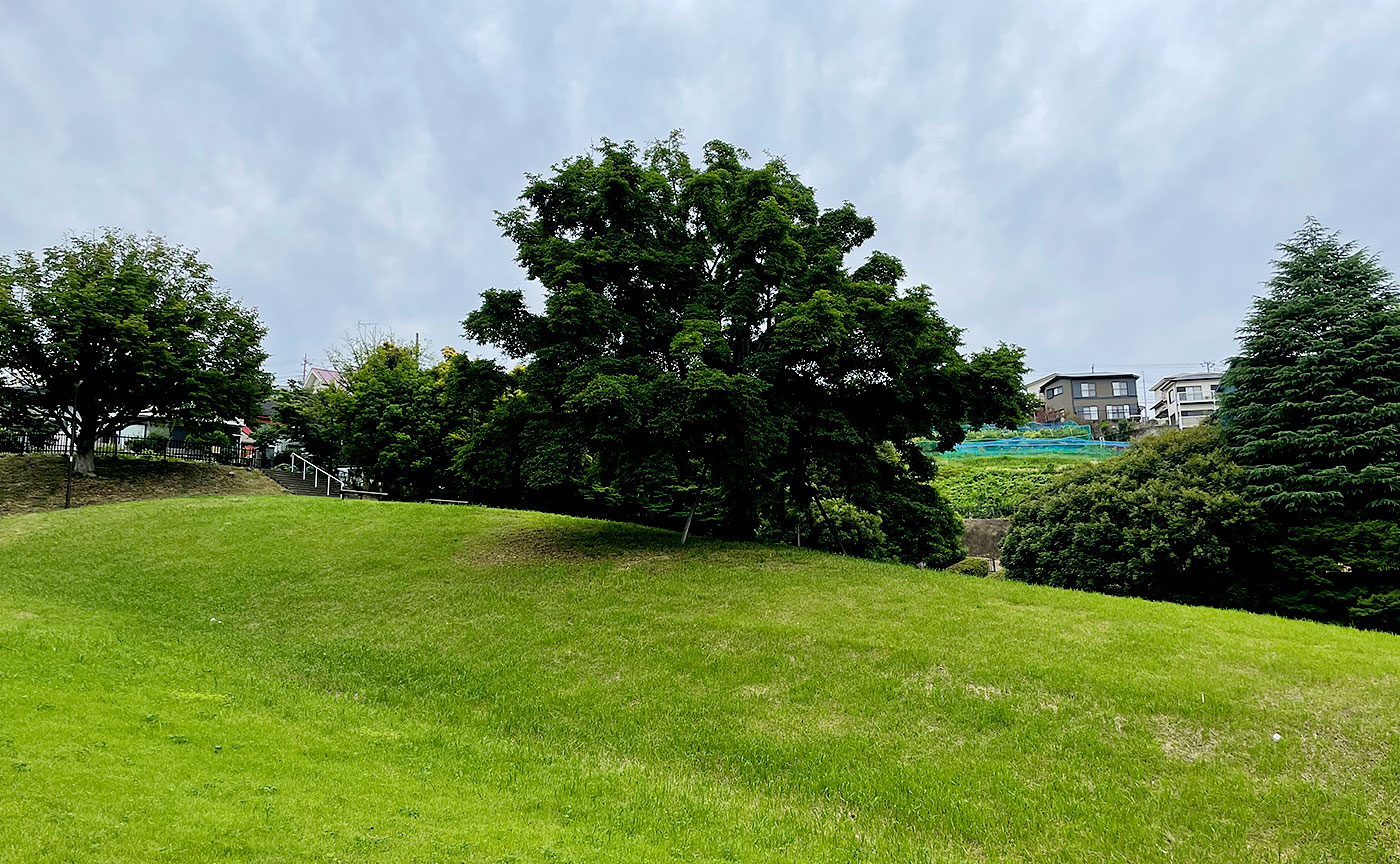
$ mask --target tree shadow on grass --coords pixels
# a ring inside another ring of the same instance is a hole
[[[679,557],[687,551],[712,550],[722,545],[719,541],[692,535],[683,547],[680,541],[680,533],[625,523],[555,517],[548,517],[544,524],[514,524],[506,526],[464,549],[460,556],[481,564],[503,564],[517,562],[548,563],[566,563],[583,561],[616,560],[625,563],[643,560],[663,560]]]

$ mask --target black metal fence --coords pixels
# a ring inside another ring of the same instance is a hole
[[[221,446],[205,446],[187,445],[184,441],[157,437],[118,435],[99,439],[94,451],[99,458],[133,458],[218,464],[248,467],[262,467],[264,463],[261,452],[252,444],[232,444]],[[45,453],[65,455],[72,453],[71,444],[64,434],[51,435],[17,432],[0,431],[0,453]]]

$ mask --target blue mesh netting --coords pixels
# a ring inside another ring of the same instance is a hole
[[[1005,438],[964,442],[956,445],[952,451],[939,454],[945,458],[962,456],[1037,455],[1049,455],[1058,453],[1109,456],[1118,454],[1130,445],[1126,442],[1101,441],[1083,437],[1066,437],[1048,438],[1018,436]]]

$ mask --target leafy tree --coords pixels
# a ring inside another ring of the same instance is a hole
[[[97,237],[75,237],[38,255],[24,251],[0,260],[0,378],[10,379],[9,409],[60,427],[75,444],[75,471],[82,476],[94,476],[96,441],[117,432],[150,411],[182,424],[193,425],[255,414],[258,401],[269,391],[269,377],[259,369],[266,357],[260,345],[265,332],[254,311],[243,308],[215,284],[208,267],[192,252],[153,236],[139,237],[108,231]]]
[[[360,367],[350,372],[347,382],[349,396],[340,407],[337,417],[344,432],[343,461],[362,470],[366,479],[394,498],[408,500],[427,498],[435,491],[444,456],[442,444],[444,435],[432,371],[421,368],[419,351],[415,347],[386,342],[369,354]]]
[[[366,479],[397,499],[418,500],[432,496],[450,483],[451,444],[459,445],[478,426],[505,389],[509,377],[492,361],[474,359],[447,349],[441,364],[424,368],[418,347],[388,341],[357,355],[357,366],[341,369],[347,388],[332,399],[327,417],[331,432],[341,440],[340,456],[343,463],[361,469]]]
[[[755,168],[744,152],[717,140],[705,146],[703,164],[695,167],[676,134],[647,148],[610,142],[555,167],[550,177],[532,176],[518,207],[497,217],[529,277],[545,288],[544,310],[532,312],[520,291],[487,291],[464,325],[469,336],[528,362],[456,462],[477,491],[549,509],[587,510],[654,522],[688,515],[728,536],[792,536],[817,500],[839,498],[857,510],[879,516],[894,554],[911,561],[930,551],[957,560],[956,518],[928,484],[933,469],[911,441],[932,431],[945,448],[962,439],[961,422],[1013,424],[1030,413],[1019,382],[1026,369],[1021,350],[1006,345],[965,358],[960,352],[960,331],[941,319],[927,286],[899,287],[905,268],[891,255],[876,251],[852,271],[845,258],[874,235],[875,224],[849,204],[823,211],[809,188],[777,158]]]
[[[1226,444],[1233,459],[1242,466],[1264,507],[1286,524],[1305,524],[1336,517],[1400,521],[1400,305],[1394,280],[1373,255],[1309,220],[1300,232],[1281,246],[1267,294],[1255,301],[1254,310],[1241,329],[1241,348],[1222,380],[1221,406]]]
[[[1179,602],[1250,608],[1268,608],[1272,594],[1267,556],[1260,551],[1268,545],[1269,527],[1261,507],[1250,499],[1246,472],[1231,462],[1220,444],[1218,428],[1206,425],[1145,438],[1122,456],[1076,470],[1038,497],[1026,501],[1014,515],[1001,551],[1009,577],[1029,582]]]
[[[291,380],[273,393],[275,432],[262,433],[260,442],[274,443],[278,437],[285,437],[291,440],[316,464],[326,467],[340,465],[345,433],[340,417],[342,407],[349,397],[348,392],[338,387],[326,387],[314,391],[303,386],[301,382]]]
[[[833,550],[840,549],[848,554],[870,558],[882,558],[888,555],[887,536],[881,527],[883,521],[881,516],[861,510],[843,499],[813,500],[808,513],[809,531],[808,536],[812,545]]]
[[[448,347],[442,351],[444,359],[434,370],[440,408],[444,416],[444,423],[451,429],[471,430],[481,425],[489,412],[510,386],[512,377],[493,360],[477,359],[461,354]]]

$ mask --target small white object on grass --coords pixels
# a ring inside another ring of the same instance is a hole
[[[221,624],[222,622],[218,619],[215,617],[211,617],[210,622],[212,624]]]
[[[1281,741],[1282,737],[1280,733],[1275,732],[1272,736],[1272,740],[1276,742]]]

